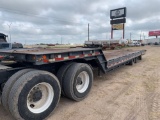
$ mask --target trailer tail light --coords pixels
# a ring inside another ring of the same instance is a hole
[[[4,57],[5,56],[0,56],[0,59],[3,59]]]
[[[46,56],[47,55],[43,55],[42,58],[44,63],[48,63],[49,61]]]
[[[31,58],[34,60],[36,60],[36,57],[34,56]]]

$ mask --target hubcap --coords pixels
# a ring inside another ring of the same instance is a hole
[[[86,71],[82,71],[78,76],[76,82],[76,88],[79,93],[84,93],[87,89],[89,85],[89,76],[87,72]]]
[[[43,83],[40,83],[36,85],[30,90],[28,95],[27,98],[27,106],[30,111],[34,113],[40,113],[46,110],[51,104],[53,100],[54,96],[54,91],[51,85],[45,82],[41,82]]]

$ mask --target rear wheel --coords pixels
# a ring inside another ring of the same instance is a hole
[[[133,59],[129,61],[126,65],[133,65],[134,63],[134,59]]]
[[[59,82],[57,78],[51,73],[44,71],[34,70],[36,71],[29,72],[23,75],[16,81],[11,89],[9,96],[8,104],[9,106],[9,110],[11,113],[16,119],[39,120],[45,119],[50,113],[54,110],[58,103],[60,98],[60,93],[61,91]]]
[[[69,67],[74,63],[72,62],[73,63],[68,63],[64,65],[62,65],[62,68],[61,66],[57,73],[57,77],[59,81],[60,82],[62,95],[66,96],[65,95],[64,90],[62,89],[64,89],[62,85],[62,84],[64,80],[64,76]]]
[[[137,57],[139,58],[137,59],[142,60],[142,55],[141,55]]]
[[[5,84],[3,89],[2,96],[2,104],[4,108],[8,111],[9,107],[8,106],[8,99],[10,91],[13,85],[17,80],[18,79],[23,75],[28,72],[31,71],[35,70],[33,69],[24,69],[22,70],[21,70],[11,76]]]
[[[134,63],[137,63],[137,58],[138,57],[134,58]]]
[[[70,68],[66,71],[64,78],[65,78],[63,82],[64,91],[66,96],[71,99],[77,101],[79,101],[83,99],[87,96],[91,89],[93,80],[93,74],[92,70],[89,65],[82,63],[76,63],[72,64]]]

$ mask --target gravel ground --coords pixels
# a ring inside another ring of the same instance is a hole
[[[80,102],[75,102],[68,99],[62,97],[59,104],[57,108],[54,112],[47,120],[160,120],[160,80],[159,81],[160,75],[160,47],[147,46],[143,47],[137,47],[132,49],[147,49],[146,55],[143,56],[142,60],[132,66],[123,66],[109,73],[103,75],[99,77],[95,75],[95,77],[92,89],[88,97],[84,100]],[[1,105],[0,107],[0,120],[13,120],[13,117],[5,111]]]

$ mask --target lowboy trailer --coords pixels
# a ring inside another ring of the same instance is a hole
[[[3,61],[15,61],[13,62],[5,63],[1,62],[0,69],[0,84],[1,102],[6,111],[9,111],[15,119],[24,120],[40,120],[44,119],[51,114],[56,107],[59,101],[61,94],[66,97],[75,101],[81,101],[87,96],[91,89],[93,80],[93,69],[98,67],[98,75],[101,72],[105,73],[113,70],[118,67],[122,65],[130,64],[131,65],[142,59],[142,55],[144,55],[146,51],[144,50],[136,50],[138,51],[126,50],[103,51],[99,48],[83,48],[61,49],[46,49],[38,48],[36,49],[22,49],[6,50],[0,51],[0,59]]]

